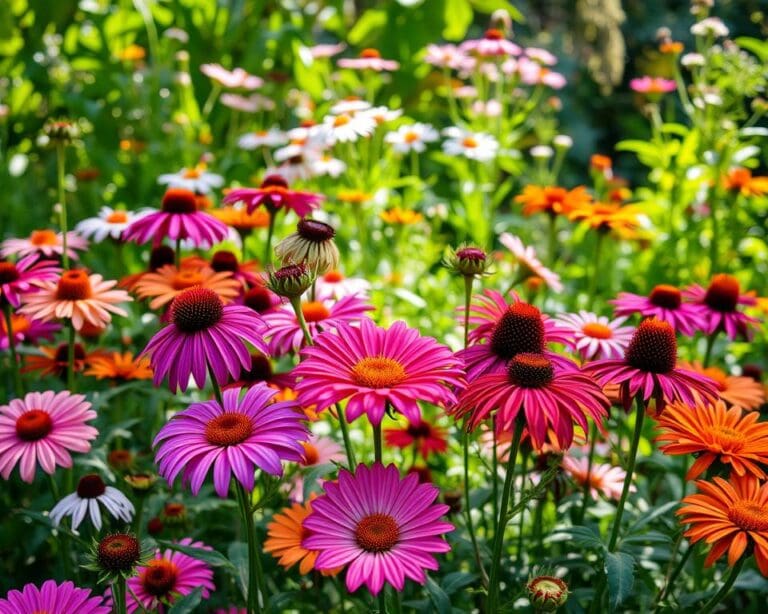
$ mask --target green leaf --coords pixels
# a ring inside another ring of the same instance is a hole
[[[434,582],[431,577],[427,577],[426,587],[430,598],[438,614],[451,614],[452,610],[450,599],[446,593],[439,585]]]
[[[768,41],[765,41],[749,37],[739,37],[734,40],[739,46],[755,55],[763,62],[768,62]]]
[[[623,552],[612,553],[608,551],[605,555],[605,571],[607,576],[609,597],[609,606],[612,612],[631,594],[634,581],[634,569],[635,561],[634,557],[627,553]]]
[[[506,0],[470,0],[472,5],[478,12],[487,13],[488,14],[500,9],[507,11],[513,20],[524,24],[526,20],[524,16],[516,7]]]
[[[178,551],[203,561],[214,567],[218,567],[234,569],[232,562],[215,550],[210,550],[188,546],[162,540],[158,540],[158,544],[163,547]]]
[[[195,611],[202,601],[202,587],[199,586],[190,593],[181,598],[176,600],[168,611],[168,614],[188,614]]]
[[[469,0],[445,0],[444,11],[445,26],[442,33],[443,37],[447,40],[452,41],[457,41],[464,38],[469,27],[472,23],[473,17],[473,12]]]
[[[576,526],[556,532],[553,537],[553,541],[567,541],[568,538],[577,545],[583,548],[590,548],[600,551],[605,550],[605,546],[596,530],[591,527],[583,526]],[[557,537],[563,535],[566,539],[561,539]]]
[[[247,544],[243,542],[234,542],[230,544],[227,553],[228,557],[235,569],[235,574],[237,583],[243,597],[247,600],[248,570],[248,555]]]
[[[442,588],[447,595],[451,595],[463,588],[473,583],[477,579],[478,575],[465,572],[452,572],[447,574],[446,574],[441,583]]]
[[[364,13],[349,32],[347,39],[350,44],[355,45],[360,45],[363,41],[367,41],[375,37],[375,35],[387,25],[387,13],[379,9],[370,9]]]
[[[629,535],[638,534],[640,529],[648,524],[658,517],[664,515],[678,505],[678,501],[670,501],[654,509],[653,511],[643,514],[639,520],[629,527],[628,532]]]

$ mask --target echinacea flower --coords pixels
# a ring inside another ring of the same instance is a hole
[[[6,481],[18,462],[20,476],[24,482],[33,483],[37,462],[46,474],[52,475],[57,465],[67,468],[72,466],[71,452],[86,453],[92,448],[90,443],[98,434],[97,430],[86,423],[96,418],[96,413],[82,395],[74,395],[66,391],[29,392],[23,399],[11,399],[8,405],[0,406],[0,473]]]
[[[373,595],[379,594],[386,581],[398,591],[403,591],[406,577],[422,584],[426,582],[425,570],[438,570],[438,564],[433,554],[448,552],[451,548],[442,536],[454,529],[452,524],[439,520],[449,509],[447,505],[434,503],[440,491],[432,484],[419,484],[418,476],[411,474],[401,480],[396,466],[377,463],[369,467],[359,464],[353,474],[341,469],[338,482],[325,482],[325,494],[312,501],[312,511],[303,521],[310,534],[301,542],[305,548],[320,551],[314,566],[320,571],[346,565],[346,587],[352,593],[364,584]]]
[[[18,312],[43,321],[50,321],[56,319],[70,319],[75,329],[80,329],[87,323],[103,328],[110,323],[112,318],[111,314],[126,316],[128,312],[116,306],[117,303],[129,302],[133,300],[124,290],[112,289],[117,285],[117,281],[105,281],[101,275],[97,274],[88,275],[84,270],[74,269],[63,272],[58,280],[36,281],[32,283],[39,290],[22,295],[23,304]]]
[[[223,176],[207,171],[205,165],[199,165],[192,168],[184,168],[176,173],[166,174],[159,175],[157,182],[161,185],[165,185],[169,188],[178,188],[188,190],[200,194],[208,194],[215,188],[220,188],[224,182]]]
[[[410,422],[404,427],[384,429],[385,442],[389,446],[404,449],[412,447],[421,454],[425,460],[431,453],[441,453],[447,451],[447,431],[422,419],[415,422]]]
[[[611,320],[605,316],[600,316],[583,310],[573,314],[559,314],[554,321],[572,334],[572,340],[569,344],[587,360],[606,358],[622,358],[630,341],[635,328],[623,325],[627,318],[622,317]]]
[[[0,614],[39,614],[43,613],[60,614],[70,613],[107,614],[112,613],[112,608],[104,603],[104,597],[100,595],[91,596],[91,589],[80,588],[75,586],[70,580],[58,585],[55,580],[51,579],[45,581],[40,588],[33,584],[26,584],[22,590],[10,590],[4,599],[0,599]]]
[[[675,91],[676,87],[676,81],[658,77],[646,76],[638,78],[634,78],[629,81],[629,86],[633,91],[644,94],[657,96],[663,94]]]
[[[752,553],[762,575],[768,577],[768,515],[766,511],[768,504],[768,484],[750,476],[732,475],[728,481],[720,477],[714,477],[712,481],[699,480],[695,482],[699,492],[685,497],[682,501],[683,505],[676,513],[682,523],[690,526],[684,533],[694,544],[702,540],[711,545],[711,550],[704,561],[707,568],[728,551],[728,565],[732,568],[748,550]]]
[[[58,502],[50,512],[50,517],[54,526],[59,526],[64,516],[71,516],[71,529],[75,531],[88,514],[91,522],[98,532],[102,527],[102,518],[99,504],[106,508],[111,516],[126,523],[131,523],[135,509],[132,503],[120,490],[105,484],[99,475],[95,474],[84,475],[79,481],[76,491],[66,496]]]
[[[495,28],[491,28],[485,31],[483,38],[466,40],[459,45],[459,50],[466,54],[473,54],[482,57],[518,56],[523,52],[522,48],[507,39],[502,31]]]
[[[121,382],[152,379],[152,372],[149,359],[145,358],[134,357],[133,352],[113,352],[109,354],[102,354],[91,357],[87,361],[88,367],[84,374],[99,379],[109,379]]]
[[[759,321],[738,310],[739,305],[753,305],[757,302],[753,292],[742,294],[739,281],[735,277],[725,274],[718,274],[714,276],[706,289],[697,284],[689,286],[684,292],[684,296],[702,308],[704,323],[703,329],[706,334],[711,335],[719,331],[725,331],[729,339],[734,340],[739,337],[750,339],[753,334],[753,329]]]
[[[225,88],[252,90],[257,89],[263,85],[263,81],[260,77],[251,74],[239,67],[229,70],[218,64],[210,63],[200,65],[200,71],[205,75]]]
[[[443,143],[443,149],[446,154],[453,156],[461,156],[484,163],[488,162],[496,157],[499,147],[498,141],[491,135],[487,133],[469,131],[458,127],[449,127],[442,131],[443,135],[448,137]]]
[[[466,55],[455,45],[451,44],[438,45],[434,44],[428,44],[426,48],[426,52],[424,60],[427,63],[440,68],[458,69],[462,66],[462,62],[466,59]]]
[[[38,348],[42,355],[29,354],[25,358],[25,366],[21,369],[21,373],[40,371],[40,376],[53,375],[59,377],[63,380],[67,375],[69,347],[67,343],[61,343],[54,347],[42,347]],[[98,353],[88,354],[80,343],[75,343],[73,354],[73,372],[78,373],[83,371],[87,360]]]
[[[382,58],[379,50],[367,48],[362,50],[357,58],[345,58],[339,59],[337,63],[340,68],[347,68],[357,70],[372,70],[376,72],[389,71],[394,71],[398,69],[400,65],[397,61]]]
[[[702,330],[705,326],[705,317],[701,307],[690,303],[684,302],[682,293],[678,288],[665,284],[655,286],[647,297],[627,292],[620,292],[616,299],[607,301],[613,304],[616,315],[621,316],[627,316],[637,313],[644,317],[655,317],[670,324],[674,329],[687,336],[693,336],[697,330]]]
[[[346,296],[357,296],[363,299],[367,298],[371,286],[367,279],[361,278],[353,278],[345,277],[344,274],[337,270],[332,270],[320,276],[316,279],[315,295],[318,300],[333,299],[338,300]]]
[[[627,478],[626,472],[620,467],[602,463],[593,462],[590,469],[588,457],[581,457],[577,458],[569,455],[564,455],[561,464],[563,469],[579,486],[583,487],[588,483],[591,497],[597,501],[599,493],[610,499],[619,500],[621,495],[624,483]],[[630,492],[636,491],[636,487],[631,485]]]
[[[591,202],[592,198],[584,186],[579,186],[570,190],[556,186],[549,186],[527,185],[514,201],[523,205],[522,213],[527,216],[542,212],[552,216],[559,215],[568,215],[573,209]]]
[[[304,262],[318,274],[323,274],[337,267],[339,263],[339,252],[334,241],[335,229],[328,224],[316,220],[304,218],[298,222],[296,232],[288,236],[275,246],[275,254],[283,264]]]
[[[230,271],[215,271],[208,266],[186,266],[182,263],[181,269],[177,269],[174,265],[166,265],[159,268],[154,272],[146,273],[134,284],[133,290],[140,299],[151,298],[150,309],[157,309],[171,302],[176,296],[193,287],[205,288],[214,292],[225,304],[231,302],[241,292],[241,283],[235,279]]]
[[[420,421],[421,415],[418,400],[442,406],[451,405],[456,400],[452,387],[462,387],[464,383],[461,365],[448,348],[427,337],[422,337],[417,330],[408,327],[402,322],[396,322],[388,329],[380,328],[367,318],[363,318],[357,327],[345,322],[337,324],[334,331],[326,331],[315,338],[315,345],[306,347],[302,352],[304,359],[294,370],[299,403],[303,406],[315,405],[318,412],[341,400],[347,399],[347,418],[351,421],[365,413],[374,426],[379,426],[388,405],[414,422]]]
[[[41,255],[46,258],[61,257],[64,251],[63,234],[47,229],[33,231],[28,238],[13,238],[4,240],[0,249],[0,257],[7,258],[14,256],[20,259],[33,254]],[[75,232],[71,231],[67,233],[67,256],[72,260],[78,260],[78,255],[75,250],[85,250],[88,246],[88,241]]]
[[[131,211],[103,206],[100,210],[97,216],[85,219],[78,223],[74,229],[84,237],[93,239],[96,243],[100,243],[109,237],[114,240],[118,241],[123,238],[123,233],[128,227],[132,223],[151,210],[147,209],[141,209],[137,211]]]
[[[184,291],[174,298],[169,310],[171,323],[154,335],[140,355],[149,356],[154,375],[153,381],[157,387],[168,374],[170,390],[175,392],[177,388],[186,391],[191,374],[199,387],[204,387],[207,369],[220,385],[227,383],[227,377],[238,378],[241,368],[249,368],[251,360],[246,342],[251,344],[259,351],[266,354],[267,348],[261,336],[263,323],[260,316],[246,306],[225,304],[213,290],[200,287],[194,287]]]
[[[298,461],[302,458],[303,447],[300,442],[306,439],[307,432],[296,402],[272,402],[277,392],[262,383],[249,388],[242,397],[240,388],[223,391],[222,404],[215,400],[193,404],[176,414],[160,431],[152,444],[158,447],[156,458],[160,474],[172,485],[178,475],[183,472],[183,482],[188,484],[193,494],[198,494],[207,475],[212,471],[215,491],[221,497],[227,497],[232,476],[249,492],[253,491],[255,468],[276,476],[281,476],[283,472],[281,460]]]
[[[563,286],[558,275],[543,265],[536,255],[535,249],[531,246],[525,246],[520,238],[507,232],[503,232],[499,237],[500,243],[510,251],[517,262],[519,268],[518,276],[523,280],[533,276],[541,278],[549,288],[556,292],[562,292]]]
[[[717,386],[719,398],[731,405],[735,405],[747,410],[758,410],[766,401],[766,391],[762,384],[750,377],[729,375],[717,366],[704,367],[698,360],[690,363],[680,362],[681,367],[704,375],[714,380]]]
[[[239,188],[231,190],[223,199],[223,203],[235,203],[240,201],[244,202],[249,213],[261,205],[265,206],[267,210],[271,213],[280,209],[290,209],[301,218],[305,217],[313,210],[319,207],[323,199],[322,195],[309,192],[298,191],[289,189],[287,181],[279,175],[269,175],[264,180],[259,188]]]
[[[48,260],[38,260],[37,254],[32,254],[21,258],[15,263],[8,261],[0,261],[0,302],[5,301],[15,308],[20,307],[22,294],[36,291],[37,289],[33,282],[56,281],[61,273],[61,268],[56,261]]]
[[[48,341],[52,341],[55,333],[61,329],[61,324],[54,322],[44,322],[40,320],[29,318],[23,315],[11,314],[11,328],[13,335],[15,346],[24,343],[34,345],[44,339]],[[5,350],[9,348],[10,341],[5,317],[0,320],[0,350]]]
[[[391,145],[396,152],[405,154],[411,152],[421,153],[425,151],[427,144],[438,140],[439,134],[435,128],[430,124],[418,123],[400,126],[396,131],[390,132],[385,136],[385,142]]]

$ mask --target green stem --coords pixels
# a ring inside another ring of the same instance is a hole
[[[496,430],[496,421],[494,417],[492,428],[493,428],[492,466],[491,485],[492,483],[492,514],[493,534],[496,535],[498,531],[498,526],[497,522],[499,517],[498,506],[499,499],[498,494],[498,444]]]
[[[465,293],[464,299],[465,299],[464,305],[465,309],[464,314],[464,348],[468,347],[469,322],[471,299],[474,279],[474,275],[464,275]]]
[[[264,587],[253,519],[250,500],[250,493],[235,479],[237,496],[244,528],[247,537],[248,557],[248,575],[247,608],[248,614],[260,614],[262,610],[259,595],[264,591]],[[263,598],[266,604],[266,593]]]
[[[707,342],[702,364],[704,368],[708,367],[711,359],[711,355],[713,350],[718,331],[716,331],[707,337]]]
[[[57,158],[57,171],[58,197],[60,209],[59,213],[60,227],[62,234],[62,262],[64,270],[69,269],[68,240],[67,210],[65,188],[65,146],[61,141],[56,146]]]
[[[223,399],[221,389],[219,384],[216,379],[215,374],[210,364],[207,365],[209,375],[214,393],[216,399],[219,405],[223,407]]]
[[[590,279],[588,291],[587,305],[591,308],[595,300],[598,288],[598,281],[601,269],[603,270],[600,263],[600,259],[604,237],[604,233],[598,230],[595,246],[593,268],[593,273]]]
[[[269,215],[269,221],[263,262],[261,266],[266,267],[271,263],[271,246],[276,222],[276,218],[278,210],[274,207],[268,206],[267,208]]]
[[[463,436],[463,466],[464,474],[463,479],[465,507],[467,528],[473,548],[476,564],[480,572],[482,584],[487,588],[488,584],[488,578],[482,562],[480,551],[475,532],[471,514],[470,493],[469,470],[469,433],[467,430],[467,419],[465,422]]]
[[[16,344],[12,321],[12,313],[11,306],[5,299],[0,299],[3,304],[3,308],[9,345],[11,368],[16,395],[19,398],[23,396],[23,384],[21,379],[19,370],[20,362],[16,348]]]
[[[303,333],[306,345],[310,346],[314,344],[310,333],[308,329],[301,305],[301,298],[296,296],[290,298],[290,302],[292,306],[301,329]]]
[[[713,611],[716,606],[723,600],[730,590],[737,578],[744,564],[746,557],[742,556],[732,568],[725,582],[720,589],[703,607],[698,614],[708,614]]]
[[[590,478],[593,465],[597,433],[596,424],[593,423],[591,427],[590,438],[590,446],[588,458],[587,472],[583,489],[582,504],[577,517],[577,524],[582,524],[585,517],[590,498],[591,482]]]
[[[377,598],[378,606],[378,610],[379,614],[386,614],[387,610],[386,605],[386,601],[385,590],[386,589],[382,588],[379,593]]]
[[[115,614],[126,614],[126,578],[119,574],[113,583],[113,589],[114,599],[113,601]]]
[[[557,259],[557,219],[555,214],[549,214],[548,241],[548,253],[550,264],[550,266],[555,266]]]
[[[373,429],[374,457],[374,461],[378,463],[382,463],[382,432],[381,423],[372,425]]]
[[[675,566],[674,560],[682,542],[684,537],[684,533],[682,529],[673,547],[664,583],[661,590],[655,600],[656,605],[656,609],[658,609],[662,601],[667,594],[677,578],[683,569],[694,549],[691,544]]]
[[[68,325],[69,331],[67,353],[67,386],[69,391],[73,393],[75,392],[74,376],[75,368],[75,329],[72,320],[69,320]]]
[[[350,471],[354,472],[356,466],[356,462],[353,450],[349,436],[348,427],[344,412],[338,402],[335,406],[345,448],[348,464]]]

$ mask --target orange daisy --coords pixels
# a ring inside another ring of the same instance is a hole
[[[241,288],[240,282],[228,271],[216,272],[210,267],[182,266],[179,270],[173,265],[164,265],[154,272],[144,274],[134,287],[135,291],[140,299],[151,298],[150,309],[157,309],[170,302],[181,292],[192,287],[197,286],[213,290],[225,304],[229,302],[238,295]]]
[[[84,373],[99,379],[111,379],[123,381],[151,379],[153,375],[149,359],[145,357],[135,359],[131,352],[120,353],[115,352],[91,357],[88,361],[88,368]]]
[[[695,361],[689,364],[680,362],[680,367],[706,375],[716,382],[719,396],[722,400],[731,405],[735,405],[747,410],[757,410],[766,402],[766,395],[764,387],[752,378],[744,376],[736,376],[730,375],[721,369],[715,366],[704,368],[700,362]]]
[[[529,216],[537,213],[544,212],[553,216],[561,214],[568,215],[575,209],[592,203],[592,198],[584,186],[579,186],[569,191],[564,188],[555,186],[547,186],[527,185],[521,194],[515,197],[514,201],[523,205],[522,211],[524,215]]]
[[[266,209],[256,208],[249,214],[246,207],[232,206],[211,210],[210,214],[229,226],[241,233],[247,233],[256,228],[268,228],[270,215]]]
[[[66,377],[68,362],[68,344],[64,343],[54,347],[42,347],[38,348],[43,355],[27,355],[25,359],[25,365],[21,370],[22,373],[40,371],[41,376],[54,375],[62,378]],[[89,355],[81,344],[76,343],[74,347],[74,372],[80,372],[84,369],[86,362],[91,360],[98,352]]]
[[[728,408],[721,400],[713,404],[697,403],[694,407],[677,402],[667,405],[662,415],[657,418],[661,432],[656,441],[667,442],[660,448],[663,453],[671,455],[696,454],[697,459],[686,474],[686,480],[692,480],[699,476],[716,461],[730,465],[734,473],[739,476],[750,474],[760,478],[767,477],[761,465],[768,464],[768,423],[757,422],[760,416],[758,412],[745,412],[739,407]]]
[[[385,223],[392,224],[409,225],[418,223],[423,220],[423,215],[417,212],[400,208],[401,207],[395,207],[380,213],[380,217]]]
[[[18,312],[36,319],[47,321],[58,319],[71,319],[74,328],[79,330],[87,322],[96,326],[105,326],[111,322],[111,314],[126,316],[128,313],[114,304],[133,300],[125,290],[112,290],[118,281],[105,281],[101,275],[95,274],[88,275],[84,270],[74,269],[63,272],[58,282],[50,281],[33,282],[40,290],[24,295],[22,299],[23,305]]]
[[[569,219],[586,222],[591,228],[600,232],[612,232],[622,239],[636,239],[642,236],[640,230],[641,226],[639,217],[640,213],[637,207],[630,205],[625,206],[615,202],[608,203],[602,202],[597,202],[590,204],[586,204],[573,209],[569,215]]]
[[[768,193],[768,177],[764,176],[753,177],[750,169],[738,167],[730,170],[727,175],[723,177],[723,184],[726,189],[730,191],[735,192],[747,197],[756,196],[762,196]]]
[[[727,551],[729,567],[734,567],[750,545],[758,567],[763,576],[768,577],[768,485],[751,476],[732,476],[729,482],[717,476],[710,482],[700,480],[696,482],[699,493],[687,496],[682,501],[685,505],[675,513],[682,517],[681,522],[691,525],[684,535],[694,543],[703,540],[712,546],[704,565],[709,567]]]

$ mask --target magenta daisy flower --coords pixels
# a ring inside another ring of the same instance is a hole
[[[670,285],[663,284],[655,286],[648,297],[635,294],[623,292],[615,299],[607,301],[615,305],[614,312],[619,316],[627,316],[638,313],[644,317],[655,317],[670,324],[674,329],[687,336],[693,336],[695,332],[704,328],[706,324],[706,318],[702,309],[699,305],[683,302],[683,296],[679,289]]]
[[[575,349],[585,360],[592,360],[600,358],[621,358],[631,339],[635,328],[621,325],[627,320],[623,317],[612,320],[604,316],[600,316],[583,310],[576,314],[561,314],[555,320],[561,327],[571,332],[572,339],[569,345]]]
[[[37,253],[20,258],[15,264],[8,261],[0,261],[0,302],[4,300],[17,309],[21,305],[20,294],[32,292],[38,288],[32,282],[57,281],[62,270],[55,261],[47,260],[38,260]]]
[[[597,379],[602,386],[610,384],[620,384],[619,396],[624,409],[628,411],[634,397],[640,395],[645,402],[654,397],[657,412],[662,412],[666,403],[679,400],[687,404],[695,405],[698,396],[711,401],[717,400],[718,394],[717,384],[705,375],[676,367],[677,359],[677,344],[674,329],[670,323],[655,318],[645,320],[639,325],[630,342],[623,359],[611,359],[595,361],[585,366],[584,371]]]
[[[184,392],[187,388],[191,374],[199,387],[203,388],[206,378],[206,370],[210,369],[219,384],[226,384],[228,376],[237,379],[243,369],[251,368],[251,357],[246,342],[251,344],[262,353],[267,354],[267,348],[259,332],[264,323],[256,312],[242,305],[224,305],[218,295],[212,290],[193,286],[175,297],[169,309],[171,323],[153,336],[141,354],[149,355],[154,374],[154,382],[157,386],[168,374],[170,390],[174,392],[179,388]]]
[[[567,330],[560,327],[558,323],[544,315],[534,306],[519,300],[516,294],[512,293],[513,299],[512,304],[507,304],[502,294],[493,290],[486,290],[483,295],[475,295],[470,310],[469,323],[478,325],[469,333],[470,346],[456,353],[465,363],[468,382],[485,373],[502,373],[506,371],[508,361],[518,353],[542,353],[548,356],[558,368],[572,368],[573,362],[546,350],[546,343],[569,344],[571,336]]]
[[[97,417],[83,395],[73,395],[66,391],[57,392],[29,392],[23,399],[12,399],[8,405],[0,406],[0,473],[6,481],[18,462],[21,479],[29,484],[33,481],[37,462],[46,473],[53,475],[57,465],[67,468],[72,466],[71,452],[87,452],[91,449],[90,441],[96,438],[98,431],[85,423]]]
[[[381,422],[387,405],[402,413],[412,422],[420,422],[421,416],[418,401],[425,401],[437,405],[446,406],[455,402],[453,387],[464,387],[464,378],[460,363],[448,348],[429,337],[422,337],[417,330],[408,327],[402,322],[396,322],[388,329],[380,328],[368,319],[363,319],[358,328],[342,322],[336,330],[322,333],[315,340],[315,345],[305,348],[302,352],[304,359],[293,371],[299,382],[295,386],[301,406],[316,405],[316,412],[344,399],[349,399],[346,409],[350,421],[365,413],[373,425],[378,426]]]
[[[365,318],[365,312],[375,310],[365,299],[359,296],[348,296],[336,301],[332,300],[301,302],[301,309],[310,334],[313,339],[321,332],[335,329],[342,323],[357,322]],[[267,327],[265,337],[269,344],[270,352],[277,357],[282,356],[292,351],[297,352],[307,344],[297,317],[292,305],[286,304],[279,309],[261,314]]]
[[[157,551],[155,557],[144,566],[138,567],[135,577],[127,578],[127,612],[131,614],[140,609],[144,612],[165,612],[164,604],[172,604],[178,597],[187,595],[200,586],[203,599],[207,599],[215,588],[213,580],[213,569],[202,560],[172,549],[167,549],[163,552]],[[178,542],[180,545],[200,549],[211,550],[211,548],[201,542],[196,542],[189,538],[184,538]]]
[[[424,585],[426,581],[425,570],[438,570],[438,564],[433,554],[447,552],[451,548],[442,536],[454,529],[454,525],[440,520],[450,506],[434,503],[440,491],[432,484],[419,484],[418,476],[413,474],[401,479],[397,468],[391,464],[385,467],[377,463],[369,467],[358,465],[353,475],[347,470],[340,471],[338,482],[324,482],[325,494],[312,501],[312,512],[304,519],[303,527],[310,532],[302,544],[305,548],[320,551],[314,567],[321,571],[347,565],[346,586],[351,593],[364,584],[373,595],[379,594],[386,581],[398,591],[403,591],[406,577]]]
[[[739,282],[736,278],[726,274],[718,274],[713,277],[707,290],[696,284],[689,287],[684,291],[684,295],[702,309],[704,322],[703,330],[706,334],[710,335],[718,331],[725,331],[730,340],[734,340],[738,337],[750,339],[753,334],[753,328],[760,322],[738,310],[738,305],[756,305],[756,299],[753,293],[741,294]]]
[[[259,383],[249,388],[241,400],[241,388],[223,391],[223,406],[216,400],[193,404],[173,417],[160,431],[153,444],[159,447],[156,458],[160,473],[171,485],[183,470],[183,482],[189,483],[193,494],[197,495],[208,473],[213,469],[214,488],[220,497],[227,496],[232,475],[249,492],[254,489],[254,469],[258,468],[272,475],[282,476],[281,460],[300,461],[304,458],[304,448],[301,442],[307,438],[307,431],[302,421],[303,415],[294,401],[271,402],[278,391]]]
[[[561,449],[567,449],[573,441],[573,423],[578,424],[584,432],[588,432],[587,414],[600,426],[611,403],[593,379],[577,369],[574,363],[570,369],[557,370],[553,361],[547,355],[535,353],[519,353],[509,361],[505,372],[484,375],[471,382],[465,391],[460,394],[457,405],[448,411],[458,419],[469,417],[468,427],[473,430],[495,410],[496,432],[506,432],[514,430],[514,421],[522,414],[535,447],[540,448],[548,441],[547,434],[551,427]]]
[[[303,218],[313,210],[319,207],[323,199],[323,195],[289,189],[287,181],[279,175],[269,175],[264,180],[259,188],[239,188],[231,190],[223,199],[224,203],[245,202],[249,214],[261,204],[269,211],[273,212],[279,209],[289,209],[295,212],[299,217]]]
[[[227,238],[229,228],[222,222],[208,213],[198,210],[195,192],[179,188],[170,188],[165,193],[160,210],[147,213],[132,222],[123,232],[123,240],[144,244],[151,240],[156,247],[165,238],[174,239],[186,239],[196,246],[208,247]]]
[[[59,585],[52,579],[44,582],[40,588],[31,583],[24,586],[22,590],[10,590],[4,599],[0,599],[0,614],[37,614],[49,612],[53,614],[78,612],[92,614],[110,614],[112,608],[104,603],[104,597],[100,595],[91,596],[92,590],[77,587],[70,581],[66,581]]]
[[[23,315],[11,314],[11,326],[15,345],[26,343],[32,345],[36,345],[42,340],[53,341],[54,334],[61,329],[61,325],[56,322],[45,322],[41,320],[31,319]],[[7,322],[3,318],[0,322],[0,350],[7,350],[9,347],[9,338],[7,328]]]

